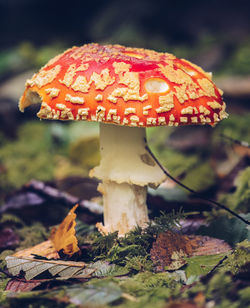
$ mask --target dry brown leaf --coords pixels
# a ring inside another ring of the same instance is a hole
[[[6,257],[7,267],[10,273],[15,276],[22,272],[25,274],[25,278],[29,280],[47,271],[53,276],[57,276],[57,279],[80,278],[85,278],[90,277],[90,275],[97,270],[93,268],[86,268],[85,263],[81,262],[63,261],[54,259],[59,259],[59,255],[58,253],[62,251],[65,255],[71,256],[80,250],[78,246],[77,239],[75,235],[75,227],[76,223],[75,220],[76,216],[75,211],[78,205],[75,205],[70,211],[63,221],[50,237],[52,238],[35,246],[18,252],[11,256]],[[38,257],[45,257],[45,260]]]
[[[185,264],[183,257],[191,254],[194,249],[198,247],[198,244],[196,240],[190,240],[187,235],[183,235],[169,231],[159,234],[158,238],[153,244],[152,248],[150,252],[152,261],[156,266],[156,271],[164,271],[166,266],[170,267],[172,265],[171,269],[181,268],[180,267]]]
[[[66,255],[71,256],[79,251],[78,243],[77,239],[75,235],[75,229],[76,221],[75,223],[76,214],[74,213],[78,205],[75,205],[70,211],[66,217],[56,230],[52,231],[51,237],[52,238],[32,247],[17,252],[12,256],[19,257],[25,257],[34,258],[34,255],[40,256],[44,257],[48,259],[59,259],[59,255],[58,252],[62,251]]]
[[[207,236],[196,236],[199,242],[199,246],[192,252],[191,256],[196,256],[213,255],[225,253],[231,250],[231,247],[224,241],[220,239],[214,238]]]
[[[62,252],[66,255],[70,257],[80,251],[77,239],[75,235],[75,228],[76,224],[75,220],[76,218],[75,210],[77,209],[78,205],[77,203],[70,211],[66,217],[56,230],[52,231],[52,233],[50,239],[52,242],[57,252]]]
[[[91,274],[97,269],[90,268],[86,268],[86,264],[83,262],[79,262],[56,260],[49,260],[37,259],[29,257],[24,257],[8,256],[5,258],[7,265],[7,267],[10,273],[14,276],[16,276],[22,272],[25,274],[25,279],[30,280],[47,271],[53,276],[59,277],[57,279],[82,278],[87,278],[91,276]]]
[[[6,286],[5,291],[18,292],[25,292],[33,290],[35,288],[40,285],[44,282],[44,280],[28,281],[21,280],[17,279],[13,279],[9,281],[8,282]]]
[[[231,249],[229,245],[224,242],[224,241],[206,236],[184,235],[176,233],[169,231],[160,234],[153,245],[150,252],[152,261],[156,266],[156,271],[163,271],[167,268],[169,270],[174,270],[179,268],[183,266],[186,262],[185,257],[197,256],[206,255],[213,255],[222,253],[227,252]]]
[[[34,258],[34,255],[36,255],[44,257],[48,259],[59,259],[59,256],[51,240],[47,240],[47,241],[41,243],[35,246],[17,252],[12,256],[19,257],[27,257]]]

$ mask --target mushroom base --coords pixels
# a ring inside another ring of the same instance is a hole
[[[161,184],[166,178],[166,176],[146,148],[146,132],[145,128],[120,126],[100,123],[100,148],[101,158],[100,165],[91,170],[90,175],[97,178],[102,181],[99,190],[102,192],[104,201],[104,228],[99,225],[101,233],[108,233],[118,231],[120,236],[128,232],[137,226],[144,227],[148,221],[148,217],[146,203],[147,185],[155,188]]]
[[[137,226],[146,227],[149,220],[148,217],[148,213],[146,203],[147,187],[145,186],[131,185],[127,183],[118,184],[114,182],[104,182],[101,184],[99,184],[98,190],[103,194],[104,212],[104,226],[101,224],[96,225],[101,233],[106,234],[118,231],[118,235],[121,236],[125,235],[128,231],[133,229]]]

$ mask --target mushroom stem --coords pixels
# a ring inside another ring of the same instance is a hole
[[[103,195],[104,207],[104,227],[100,227],[102,233],[106,233],[118,231],[120,236],[128,232],[137,226],[145,227],[148,221],[148,216],[146,202],[147,186],[156,187],[166,179],[165,175],[152,157],[146,150],[146,133],[145,128],[118,126],[100,123],[100,144],[101,160],[100,165],[96,167],[90,172],[90,176],[94,176],[103,181],[100,185],[99,189]]]
[[[148,213],[146,203],[147,187],[145,186],[132,185],[126,183],[118,184],[114,182],[108,182],[104,181],[103,183],[99,185],[99,191],[103,193],[104,213],[104,227],[100,227],[100,231],[106,234],[112,232],[118,231],[119,236],[122,236],[137,226],[146,227],[148,220]]]

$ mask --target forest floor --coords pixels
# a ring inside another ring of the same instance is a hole
[[[147,130],[149,146],[162,164],[177,179],[198,193],[199,197],[182,188],[170,179],[155,190],[149,188],[147,201],[151,222],[145,230],[137,228],[122,238],[118,238],[116,233],[103,236],[96,231],[95,223],[102,221],[102,200],[97,188],[98,182],[88,177],[88,171],[99,163],[99,151],[98,126],[93,123],[65,123],[37,120],[33,108],[23,115],[18,113],[17,102],[27,77],[33,73],[22,68],[8,76],[4,70],[0,92],[0,296],[0,307],[156,307],[177,308],[224,307],[241,308],[250,306],[250,230],[248,225],[236,217],[203,199],[208,198],[218,201],[249,221],[250,187],[250,170],[249,125],[250,121],[248,77],[243,75],[223,75],[218,81],[224,88],[229,117],[214,128],[203,127],[153,128]],[[46,49],[40,53],[49,58],[54,50]],[[71,210],[75,204],[79,204],[77,209]],[[40,65],[39,57],[33,60]],[[65,248],[70,243],[71,249]]]

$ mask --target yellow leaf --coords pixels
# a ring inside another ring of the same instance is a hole
[[[80,251],[77,239],[75,235],[75,231],[76,221],[75,223],[76,216],[75,211],[78,206],[78,204],[77,203],[70,211],[66,217],[60,225],[56,231],[52,231],[50,238],[57,252],[62,252],[66,255],[71,257],[71,256]]]
[[[41,243],[30,248],[25,249],[17,252],[12,256],[17,257],[29,257],[34,258],[34,255],[38,255],[44,257],[45,257],[48,259],[58,259],[59,257],[58,253],[57,252],[54,247],[53,243],[49,240],[48,240]]]

